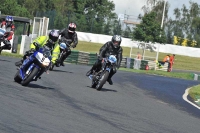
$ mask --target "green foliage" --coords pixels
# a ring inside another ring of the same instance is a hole
[[[156,13],[154,12],[150,12],[150,13],[145,15],[142,19],[142,21],[139,26],[138,24],[134,30],[133,35],[133,39],[146,42],[157,42],[161,43],[165,42],[166,38],[164,33],[162,29],[161,28],[160,24],[157,22],[155,18],[156,18]]]
[[[169,3],[167,0],[165,9],[163,30],[160,29],[160,26],[163,12],[164,2],[166,1],[160,0],[146,0],[146,5],[142,7],[145,15],[143,16],[140,15],[139,18],[142,19],[142,23],[136,27],[135,31],[133,32],[127,27],[126,29],[122,29],[122,25],[117,18],[117,14],[113,12],[115,8],[114,2],[110,0],[0,0],[1,5],[0,10],[2,14],[32,18],[36,16],[37,17],[43,17],[45,16],[49,18],[49,28],[52,29],[52,28],[61,29],[67,26],[69,22],[75,22],[77,25],[77,31],[87,32],[110,35],[117,34],[121,35],[124,37],[132,37],[138,40],[147,42],[151,41],[152,42],[173,43],[173,36],[179,36],[179,37],[197,41],[197,45],[194,47],[200,47],[200,8],[200,4],[190,1],[188,6],[183,5],[180,9],[175,7],[174,12],[175,19],[168,18]],[[21,25],[20,29],[16,29],[19,34],[21,31]],[[193,46],[189,44],[188,46]]]
[[[0,9],[1,13],[4,14],[6,13],[7,14],[15,16],[22,16],[26,17],[30,16],[29,12],[28,12],[27,8],[26,8],[22,5],[20,5],[16,2],[18,1],[8,0],[0,0],[0,3],[2,3],[4,4],[1,4]]]

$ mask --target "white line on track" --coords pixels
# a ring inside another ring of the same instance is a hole
[[[189,88],[185,90],[185,92],[182,97],[185,101],[197,108],[200,109],[200,107],[193,103],[187,99],[188,93],[188,91],[192,88]]]

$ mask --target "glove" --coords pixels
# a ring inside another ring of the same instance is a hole
[[[37,42],[33,42],[34,45],[37,50],[39,49],[39,44]]]
[[[98,56],[98,60],[102,60],[104,58],[102,56]]]
[[[31,49],[27,52],[30,54],[33,54],[36,50],[35,49]]]
[[[74,47],[75,49],[76,45],[71,45],[73,49]]]
[[[35,42],[32,43],[37,47],[39,46],[39,44]]]

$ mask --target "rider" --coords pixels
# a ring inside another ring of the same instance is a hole
[[[69,23],[68,27],[63,29],[59,31],[59,35],[61,35],[61,37],[60,41],[66,42],[64,43],[71,45],[74,49],[78,43],[78,39],[77,34],[75,31],[76,27],[76,24],[72,22],[70,23]],[[67,52],[66,53],[61,60],[61,62],[60,60],[62,66],[64,66],[64,60],[71,54],[71,50],[70,47],[67,47],[66,50]],[[57,53],[58,55],[60,51],[57,51]],[[70,44],[73,43],[72,45]]]
[[[62,42],[53,49],[52,60],[51,60],[54,65],[56,62],[56,60],[58,60],[58,57],[61,52],[61,51],[66,50],[68,50],[65,48],[67,48],[66,44],[63,42]],[[60,61],[61,60],[58,61],[59,63]]]
[[[22,60],[19,61],[14,64],[19,67],[20,67],[25,59],[27,58],[25,57],[32,55],[37,49],[38,48],[45,46],[46,46],[52,50],[57,43],[58,46],[57,41],[59,37],[59,35],[58,31],[54,30],[51,30],[48,36],[40,36],[36,38],[30,46],[31,49],[28,52],[27,50],[25,54],[22,59]],[[38,76],[39,77],[44,71]],[[37,81],[37,78],[36,79]]]
[[[4,41],[2,42],[6,45],[2,46],[1,45],[0,43],[0,53],[1,55],[1,51],[4,49],[10,50],[11,49],[11,45],[10,41],[12,38],[13,33],[14,35],[14,31],[15,27],[13,23],[13,17],[11,16],[6,16],[6,19],[5,20],[1,22],[0,27],[1,28],[5,29],[6,30],[5,37]]]
[[[116,66],[114,66],[110,73],[110,74],[107,80],[111,86],[113,83],[111,79],[112,76],[117,72],[116,67],[119,68],[121,63],[122,58],[122,54],[123,50],[121,46],[120,45],[122,40],[120,35],[114,35],[112,38],[112,40],[107,42],[100,48],[99,55],[97,60],[90,70],[86,73],[86,76],[88,76],[93,73],[93,70],[95,70],[100,67],[101,67],[101,63],[102,59],[109,56],[110,55],[115,55],[117,59],[117,61]]]

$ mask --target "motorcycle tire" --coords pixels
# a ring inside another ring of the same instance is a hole
[[[18,70],[14,77],[14,81],[18,83],[20,83],[22,80],[19,74],[19,71],[21,70]]]
[[[108,79],[109,73],[108,71],[105,71],[101,77],[101,78],[98,83],[96,87],[97,90],[100,91],[105,83],[106,83],[107,79]]]
[[[54,63],[53,65],[52,63],[49,69],[51,71],[52,71],[54,67]]]
[[[22,83],[22,86],[26,86],[31,82],[34,77],[35,76],[36,76],[39,70],[38,68],[34,67],[30,74],[26,76],[28,77],[23,81],[22,81],[21,85]]]

